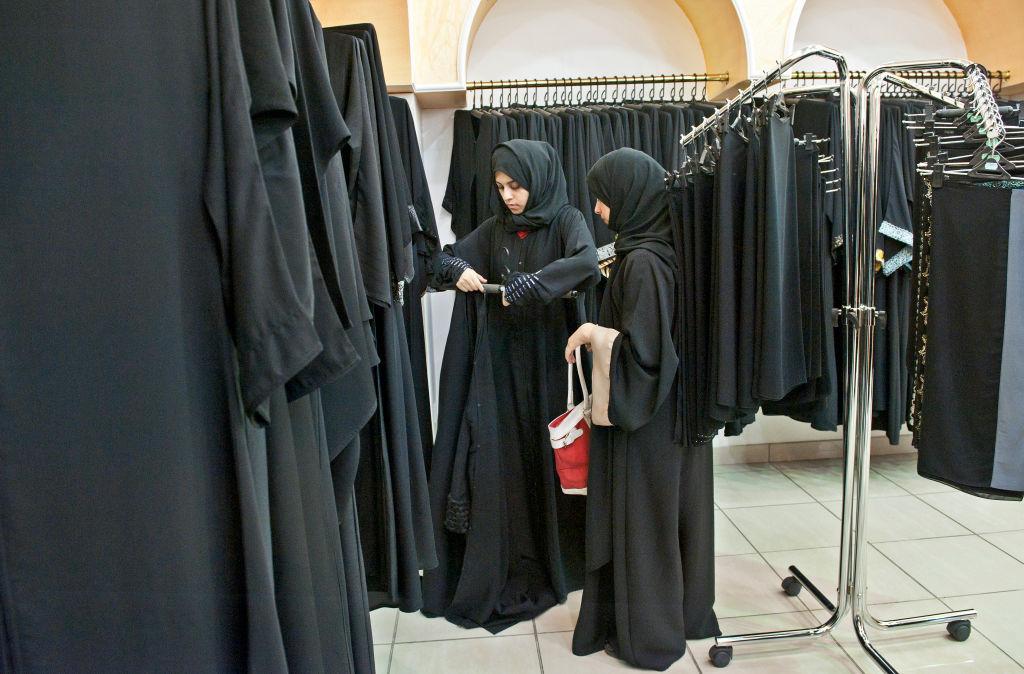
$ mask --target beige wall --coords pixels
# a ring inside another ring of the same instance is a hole
[[[413,81],[408,4],[405,0],[310,0],[323,26],[333,26],[360,23],[371,23],[375,26],[380,44],[385,78],[391,89],[401,90],[409,87]]]
[[[1008,69],[1012,71],[1012,79],[1004,85],[1004,89],[1019,96],[1024,94],[1024,17],[1021,13],[1024,7],[1019,0],[944,0],[960,27],[968,52],[968,57],[993,69]]]

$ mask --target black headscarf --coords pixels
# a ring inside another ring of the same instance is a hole
[[[609,229],[615,233],[615,252],[619,261],[632,250],[645,249],[653,253],[675,269],[676,264],[664,169],[651,157],[635,149],[623,148],[607,154],[597,161],[586,177],[591,195],[599,199],[610,208]]]
[[[542,141],[512,140],[496,146],[492,154],[492,172],[503,171],[529,192],[528,204],[521,215],[512,214],[503,202],[499,208],[497,221],[508,231],[536,230],[552,224],[566,208],[571,208],[567,195],[566,181],[558,155],[551,145]]]

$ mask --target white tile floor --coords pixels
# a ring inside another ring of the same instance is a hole
[[[914,455],[895,455],[873,459],[868,535],[869,602],[878,618],[893,618],[967,608],[981,611],[968,642],[956,643],[939,627],[873,635],[880,648],[900,672],[982,672],[994,674],[1024,671],[1024,504],[987,501],[967,496],[916,475]],[[834,586],[838,560],[841,464],[837,459],[769,464],[716,466],[717,613],[726,634],[817,625],[827,617],[806,591],[798,598],[787,597],[778,587],[790,564],[796,564],[823,589]],[[601,653],[581,659],[571,654],[572,631],[578,614],[580,593],[574,593],[566,604],[494,637],[482,630],[463,630],[441,620],[384,609],[374,612],[375,655],[379,674],[558,674],[626,671],[631,668]],[[877,668],[859,647],[848,618],[833,635],[809,643],[783,642],[755,647],[738,647],[727,671],[767,673],[877,672]],[[712,640],[690,643],[689,653],[669,671],[690,674],[716,672],[706,657]]]

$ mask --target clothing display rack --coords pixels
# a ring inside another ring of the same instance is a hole
[[[862,80],[858,92],[859,120],[857,136],[861,139],[857,161],[862,168],[858,183],[858,230],[850,256],[856,260],[851,307],[846,308],[855,340],[854,358],[860,358],[862,367],[851,369],[851,395],[859,405],[855,418],[858,455],[856,480],[854,525],[860,544],[853,547],[852,611],[854,628],[860,643],[882,671],[893,674],[898,672],[873,645],[867,633],[867,625],[882,631],[946,623],[949,634],[958,641],[966,640],[971,634],[971,620],[979,615],[973,609],[891,620],[880,620],[871,613],[867,605],[867,589],[864,544],[870,465],[870,426],[873,383],[872,363],[875,331],[879,316],[875,307],[865,304],[874,298],[873,258],[876,226],[882,89],[887,84],[905,88],[937,103],[960,108],[976,117],[976,128],[992,148],[999,147],[1007,135],[987,73],[979,64],[964,60],[939,61],[898,63],[875,69]],[[970,107],[896,73],[935,68],[957,69],[966,80],[972,99]],[[986,157],[979,154],[977,168],[983,168]]]
[[[842,137],[844,149],[842,199],[846,220],[847,304],[833,313],[846,322],[846,397],[843,429],[844,469],[839,570],[835,605],[795,565],[788,568],[793,575],[782,581],[783,591],[794,597],[805,587],[831,615],[816,627],[717,637],[708,655],[715,667],[726,667],[732,659],[733,645],[829,635],[850,611],[860,643],[883,671],[895,674],[897,670],[878,652],[867,635],[866,625],[882,630],[944,624],[953,638],[960,642],[970,637],[974,609],[881,621],[867,609],[866,538],[866,508],[869,482],[872,410],[873,364],[876,325],[884,318],[873,304],[875,279],[874,260],[876,230],[881,104],[883,87],[901,87],[936,102],[964,110],[964,104],[913,80],[913,73],[953,69],[967,79],[967,87],[973,99],[970,111],[975,117],[978,130],[996,146],[1006,137],[987,72],[979,64],[955,60],[896,64],[879,68],[862,77],[858,90],[858,160],[857,202],[850,197],[853,175],[853,137],[851,94],[852,78],[843,55],[824,47],[812,46],[788,58],[773,71],[759,79],[680,140],[684,148],[714,127],[721,117],[789,78],[793,66],[817,55],[836,63],[833,88],[840,96]]]
[[[545,89],[544,105],[553,99],[551,90],[556,90],[553,96],[554,101],[565,100],[581,102],[585,99],[607,100],[610,88],[624,88],[619,98],[632,99],[644,98],[644,90],[651,85],[650,95],[646,99],[666,98],[667,85],[694,84],[690,98],[697,98],[696,84],[704,84],[702,97],[706,97],[707,82],[729,82],[728,72],[720,73],[596,76],[577,78],[554,78],[488,81],[469,81],[465,89],[474,92],[473,107],[478,107],[483,98],[475,92],[490,91],[489,102],[492,108],[496,91],[501,108],[505,103],[504,94],[508,90],[511,104],[519,100],[517,91],[534,89],[533,105],[537,104],[537,90]],[[677,94],[682,94],[675,85],[670,97],[675,99]],[[661,89],[656,91],[657,85],[661,85]],[[617,92],[611,92],[614,99]]]
[[[954,81],[963,82],[963,73],[955,69],[926,69],[924,70],[902,70],[892,73],[896,76],[919,83],[926,82]],[[837,80],[838,74],[833,71],[794,71],[785,74],[786,81],[822,81]],[[987,72],[987,76],[993,90],[998,93],[1004,82],[1011,80],[1012,70],[996,70]],[[864,79],[869,73],[865,71],[851,71],[849,75],[850,79],[858,82]]]

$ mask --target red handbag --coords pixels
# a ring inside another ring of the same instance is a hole
[[[563,492],[567,494],[586,495],[589,460],[591,425],[591,396],[584,377],[580,348],[576,348],[576,368],[583,393],[583,400],[576,405],[574,398],[573,365],[568,364],[568,378],[567,411],[548,424],[550,439],[553,448],[556,468]]]

